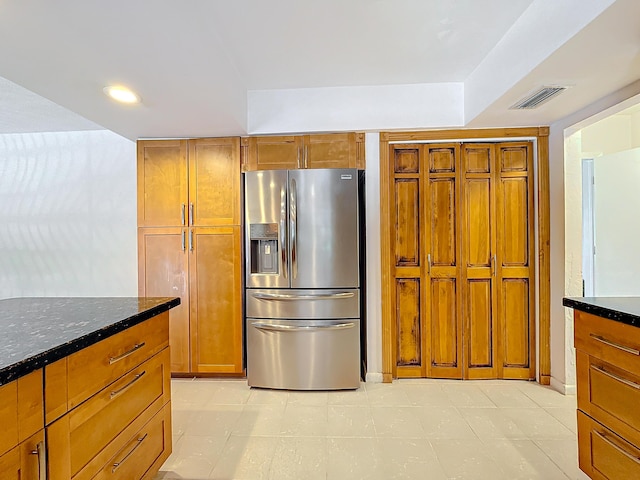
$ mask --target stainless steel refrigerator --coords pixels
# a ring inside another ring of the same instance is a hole
[[[250,386],[280,389],[307,390],[348,389],[358,388],[360,380],[360,310],[359,265],[358,172],[354,169],[310,169],[249,172],[245,174],[245,205],[247,378]]]

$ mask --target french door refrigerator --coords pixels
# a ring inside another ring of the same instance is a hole
[[[246,252],[246,296],[247,374],[249,386],[279,389],[307,390],[354,389],[360,386],[360,317],[358,189],[358,171],[354,169],[305,169],[249,172],[245,174]]]

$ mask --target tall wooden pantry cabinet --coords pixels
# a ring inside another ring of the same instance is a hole
[[[183,140],[138,140],[138,214],[139,294],[143,296],[179,296],[182,304],[170,312],[171,373],[242,374],[242,325],[240,139],[236,137]]]

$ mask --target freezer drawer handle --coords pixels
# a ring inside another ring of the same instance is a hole
[[[252,326],[258,329],[268,331],[301,331],[324,330],[322,331],[331,330],[338,330],[352,328],[356,325],[353,321],[349,323],[343,323],[325,326],[298,326],[282,325],[278,325],[259,323],[253,323]]]
[[[634,355],[640,356],[640,351],[636,349],[614,342],[594,333],[590,333],[590,337],[595,340],[617,349],[621,350]]]
[[[640,464],[640,458],[627,451],[609,439],[607,435],[596,430],[592,431],[605,442],[620,453],[628,458],[637,464]]]
[[[344,292],[340,293],[325,294],[311,295],[278,294],[272,293],[256,293],[252,294],[253,297],[258,299],[265,300],[293,301],[298,300],[315,300],[334,299],[351,298],[355,296],[355,293],[351,292]]]

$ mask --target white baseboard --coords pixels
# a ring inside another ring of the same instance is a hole
[[[368,383],[383,383],[383,374],[381,373],[367,372],[365,380]]]
[[[550,383],[551,388],[565,395],[576,395],[577,393],[576,385],[567,385],[559,381],[552,377],[551,376]]]

